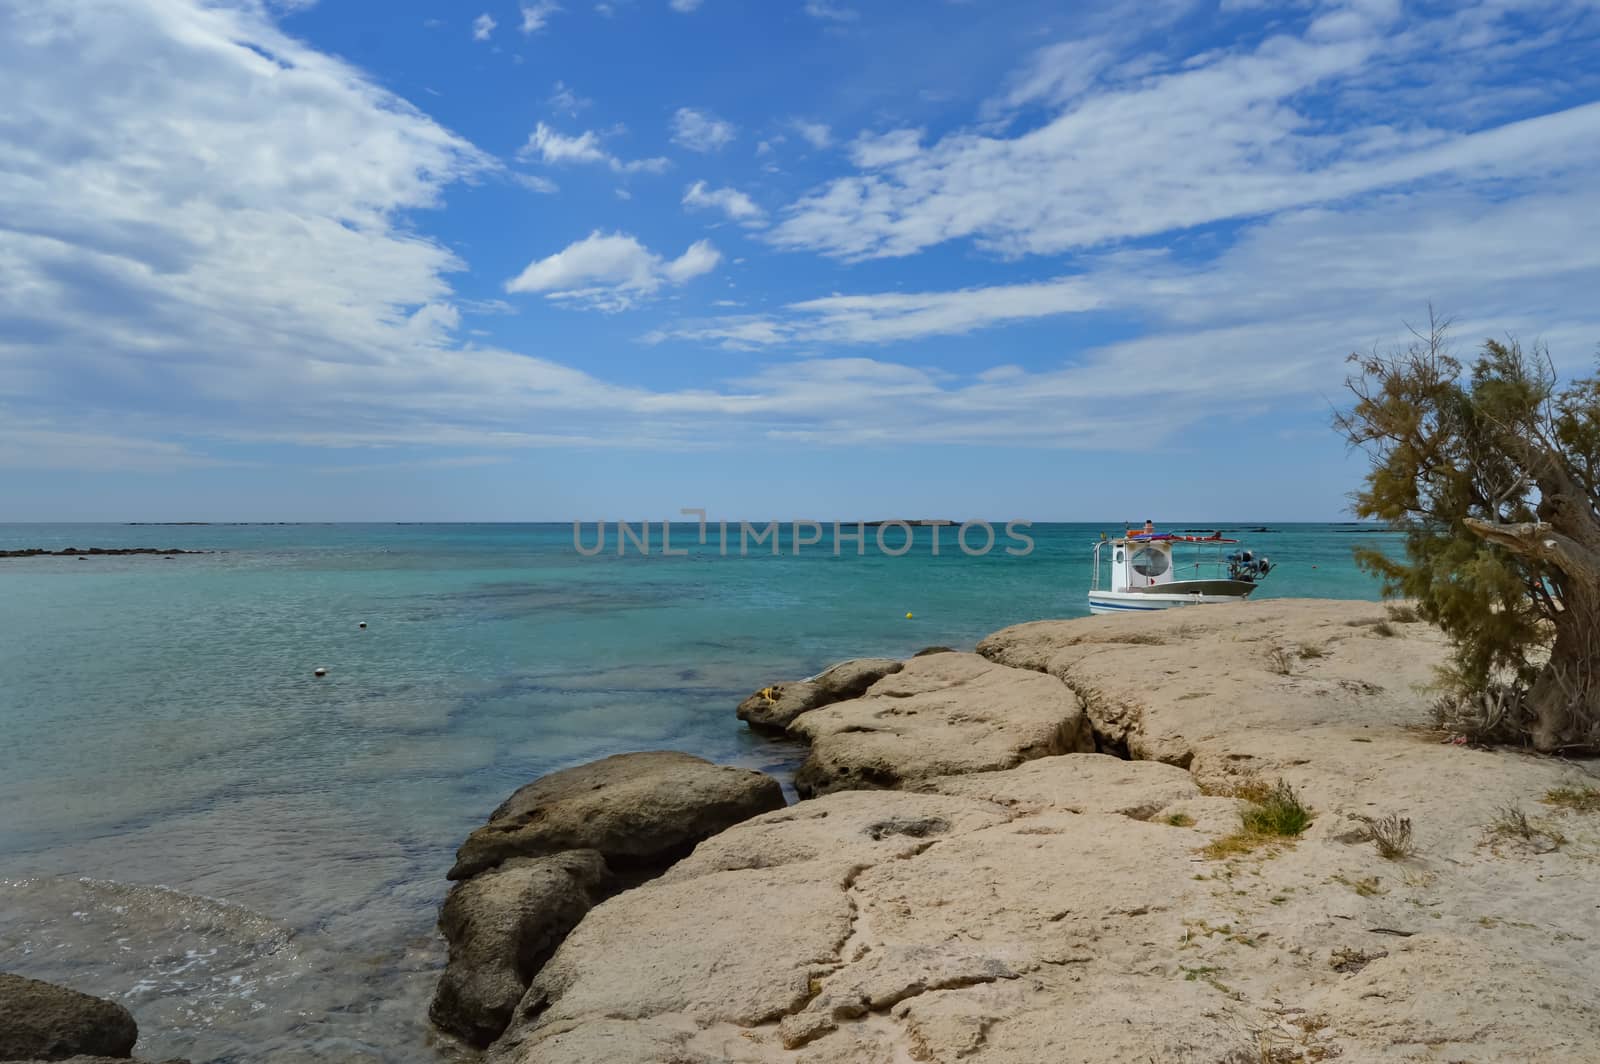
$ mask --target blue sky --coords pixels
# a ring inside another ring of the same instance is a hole
[[[1064,2],[1021,0],[516,0],[256,3],[251,0],[0,0],[0,495],[0,520],[498,520],[664,518],[687,506],[748,518],[912,516],[1077,519],[1153,514],[1183,519],[1338,519],[1364,467],[1326,427],[1352,349],[1392,343],[1435,305],[1465,350],[1488,334],[1544,339],[1568,373],[1593,365],[1600,315],[1600,1],[1422,3],[1388,0]]]

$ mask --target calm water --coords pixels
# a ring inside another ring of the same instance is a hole
[[[442,954],[431,926],[454,845],[512,789],[549,770],[627,749],[674,748],[783,774],[797,758],[792,747],[752,737],[733,717],[733,705],[751,689],[856,655],[904,655],[934,643],[967,647],[987,632],[1026,619],[1083,615],[1090,543],[1113,524],[1035,526],[1033,554],[965,556],[945,529],[940,557],[932,557],[928,528],[904,558],[880,554],[831,556],[831,539],[796,556],[720,557],[715,540],[683,557],[614,555],[579,556],[570,526],[0,526],[0,547],[144,546],[215,550],[206,556],[0,559],[0,967],[123,1000],[141,1021],[141,1054],[210,1060],[436,1061],[455,1052],[429,1035],[422,1013]],[[1351,547],[1395,538],[1328,525],[1289,525],[1243,538],[1280,564],[1260,595],[1376,598],[1376,586],[1350,564]],[[679,527],[673,545],[693,544],[694,529]]]

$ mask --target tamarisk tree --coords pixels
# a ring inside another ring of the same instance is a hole
[[[1405,561],[1364,549],[1357,561],[1383,579],[1385,595],[1408,597],[1452,638],[1457,650],[1449,675],[1457,695],[1511,704],[1497,724],[1542,751],[1600,748],[1600,376],[1562,384],[1544,347],[1525,352],[1517,341],[1487,341],[1469,370],[1448,352],[1446,322],[1436,319],[1402,351],[1351,355],[1356,371],[1347,382],[1355,404],[1335,417],[1335,426],[1371,459],[1371,470],[1354,499],[1357,516],[1385,520],[1407,531]]]

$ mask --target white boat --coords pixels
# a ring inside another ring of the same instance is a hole
[[[1228,551],[1240,541],[1222,538],[1218,532],[1208,536],[1160,533],[1147,524],[1145,530],[1129,530],[1119,538],[1102,538],[1093,550],[1093,574],[1088,598],[1091,614],[1155,611],[1174,607],[1244,601],[1273,567],[1270,560],[1246,550]],[[1109,561],[1109,578],[1103,580],[1103,569]]]

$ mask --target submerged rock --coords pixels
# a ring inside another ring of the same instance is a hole
[[[760,813],[785,806],[780,783],[759,772],[715,764],[684,753],[659,751],[618,755],[547,775],[517,791],[492,814],[488,823],[473,832],[459,850],[449,879],[466,879],[515,857],[540,857],[572,850],[597,850],[615,870],[659,870],[685,854],[700,840]]]
[[[977,655],[953,652],[914,658],[901,670],[874,683],[862,697],[839,702],[804,714],[789,727],[790,734],[810,741],[812,749],[794,780],[798,792],[807,797],[844,789],[867,788],[890,789],[931,777],[1006,769],[1037,757],[1094,750],[1094,740],[1085,714],[1073,692],[1053,677],[998,665]]]
[[[129,1058],[138,1036],[137,1025],[128,1010],[118,1004],[67,988],[12,974],[0,973],[0,1060],[62,1060],[76,1056]]]
[[[480,1047],[491,1043],[506,1027],[533,976],[600,897],[612,876],[602,856],[593,850],[581,850],[543,858],[516,858],[454,887],[442,907],[438,926],[449,945],[449,960],[428,1012],[436,1026]]]

